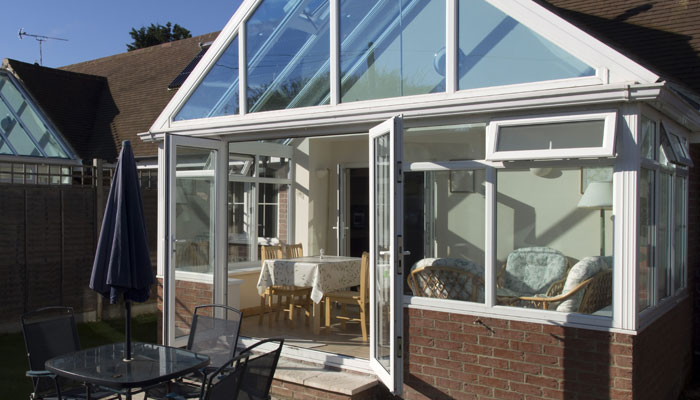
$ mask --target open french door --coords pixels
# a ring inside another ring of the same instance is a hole
[[[195,284],[210,289],[201,291],[203,297],[194,300],[201,304],[210,303],[226,304],[226,252],[224,238],[226,238],[225,213],[225,201],[226,155],[224,143],[220,140],[196,138],[178,135],[166,134],[164,144],[164,165],[165,226],[163,284],[163,301],[164,309],[163,340],[166,345],[180,346],[186,344],[192,308],[187,306],[192,300],[184,300],[192,295],[190,288]]]
[[[370,197],[370,365],[383,383],[395,394],[400,394],[402,387],[402,297],[403,247],[403,220],[402,203],[403,199],[402,174],[402,119],[398,115],[371,129],[369,133]]]

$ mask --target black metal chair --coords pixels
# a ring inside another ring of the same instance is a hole
[[[270,390],[284,342],[284,338],[269,338],[256,343],[241,351],[240,355],[250,355],[246,367],[245,378],[241,384],[240,391],[238,398],[245,400],[265,400],[270,399]],[[259,347],[267,347],[268,342],[272,344],[277,343],[277,347],[273,350],[269,350],[265,349],[261,355]]]
[[[229,400],[238,398],[242,382],[246,379],[247,363],[249,359],[249,354],[243,354],[232,359],[227,362],[217,370],[208,376],[204,385],[204,394],[202,399],[207,400]]]
[[[210,365],[204,369],[193,375],[173,382],[168,382],[145,389],[145,399],[167,399],[176,396],[182,398],[201,398],[204,393],[204,384],[208,376],[228,363],[235,355],[241,326],[242,312],[226,305],[208,304],[195,307],[186,349],[197,353],[204,354],[210,357]]]
[[[77,328],[72,307],[53,306],[38,309],[21,315],[21,322],[30,370],[25,374],[32,379],[33,387],[30,399],[47,399],[52,398],[61,399],[86,398],[86,387],[78,382],[59,377],[46,370],[44,366],[45,362],[54,357],[80,350]],[[118,397],[118,394],[98,388],[90,387],[90,398],[97,399],[108,397]]]

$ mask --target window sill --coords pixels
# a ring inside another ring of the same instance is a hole
[[[488,307],[483,304],[451,300],[447,300],[405,295],[403,299],[404,308],[410,308],[483,317],[559,326],[596,330],[635,335],[635,331],[613,327],[613,318],[605,316],[576,314],[515,307],[500,306]]]

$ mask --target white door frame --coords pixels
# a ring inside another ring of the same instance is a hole
[[[162,339],[164,344],[172,346],[184,345],[184,340],[176,340],[174,327],[175,317],[175,258],[175,241],[176,213],[174,212],[176,204],[176,146],[202,148],[216,151],[216,158],[214,176],[214,187],[215,191],[214,208],[211,219],[215,223],[213,230],[214,250],[213,273],[212,280],[214,297],[212,302],[225,305],[227,292],[226,248],[223,238],[227,238],[225,221],[226,209],[226,181],[227,159],[224,140],[197,138],[181,135],[165,134],[162,157],[163,156],[164,175],[163,179],[164,187],[162,193],[165,226],[163,240],[163,245],[159,247],[163,253],[160,257],[163,261],[163,326]]]

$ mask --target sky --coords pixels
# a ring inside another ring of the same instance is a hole
[[[0,17],[0,59],[9,58],[30,63],[40,63],[39,43],[35,38],[26,36],[20,40],[18,36],[19,29],[31,34],[67,39],[67,41],[49,39],[42,43],[43,65],[49,67],[59,67],[126,52],[126,44],[133,42],[129,32],[134,28],[170,22],[188,29],[195,36],[221,30],[235,12],[242,0],[26,0],[4,0]]]

